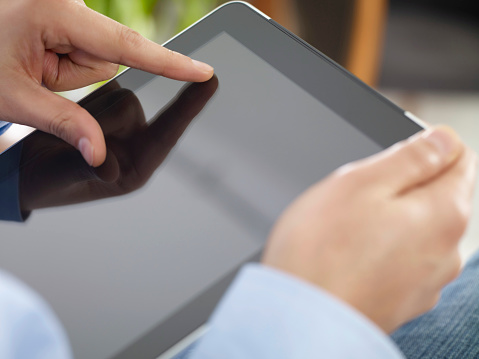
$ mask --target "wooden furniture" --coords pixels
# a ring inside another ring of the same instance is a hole
[[[377,83],[380,70],[383,45],[386,24],[388,5],[387,0],[356,0],[351,37],[349,53],[345,66],[350,71],[368,84],[373,86]]]

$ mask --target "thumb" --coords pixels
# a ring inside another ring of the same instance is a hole
[[[368,161],[367,165],[362,168],[374,174],[374,183],[383,186],[387,190],[397,194],[419,185],[426,183],[439,175],[454,163],[463,151],[465,147],[455,132],[451,129],[445,126],[435,127],[421,132],[404,141],[398,143],[377,155],[372,157]]]
[[[77,104],[60,96],[55,94],[40,86],[27,85],[18,90],[21,92],[21,96],[12,96],[11,111],[7,111],[7,116],[9,121],[24,124],[52,134],[62,139],[78,149],[87,163],[91,166],[97,167],[104,162],[106,155],[106,146],[101,128],[96,120],[84,109]],[[8,116],[9,113],[14,115]]]

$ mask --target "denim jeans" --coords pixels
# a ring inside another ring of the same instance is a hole
[[[408,359],[468,359],[479,358],[479,252],[477,252],[468,262],[459,278],[444,288],[441,298],[437,306],[429,312],[408,323],[392,334],[392,338]],[[194,349],[196,343],[194,343],[181,353],[173,359],[188,359]]]
[[[392,337],[408,359],[433,359],[464,359],[479,358],[479,251],[468,262],[459,278],[444,288],[439,304],[431,311],[405,325],[392,334]]]

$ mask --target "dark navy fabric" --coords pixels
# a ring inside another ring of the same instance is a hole
[[[0,122],[0,135],[2,135],[11,125],[12,124],[7,122],[1,121]]]

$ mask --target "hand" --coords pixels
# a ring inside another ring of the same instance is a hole
[[[0,120],[28,125],[56,135],[80,150],[87,163],[97,167],[105,160],[106,150],[104,139],[99,125],[89,113],[76,104],[49,91],[64,91],[80,87],[113,77],[119,68],[116,64],[121,64],[183,81],[206,81],[212,77],[213,69],[207,65],[166,49],[144,38],[130,29],[90,9],[80,0],[0,0],[0,41],[2,48],[0,55]]]
[[[438,300],[441,288],[458,275],[461,265],[458,249],[458,242],[464,232],[470,213],[476,169],[476,156],[459,141],[453,132],[442,127],[425,131],[370,158],[345,166],[306,192],[287,209],[273,229],[263,260],[265,264],[290,273],[323,288],[362,312],[386,332],[390,332],[407,321],[432,308]]]
[[[116,81],[111,82],[82,101],[85,107],[98,121],[105,135],[107,146],[107,156],[104,164],[96,168],[91,168],[71,146],[51,135],[38,131],[23,141],[20,175],[19,191],[20,207],[24,213],[41,208],[84,202],[126,194],[142,187],[162,163],[190,123],[201,111],[214,94],[218,86],[218,80],[216,76],[206,82],[198,84],[189,84],[183,87],[178,94],[166,107],[162,109],[147,123],[139,100],[131,91],[120,88]]]

